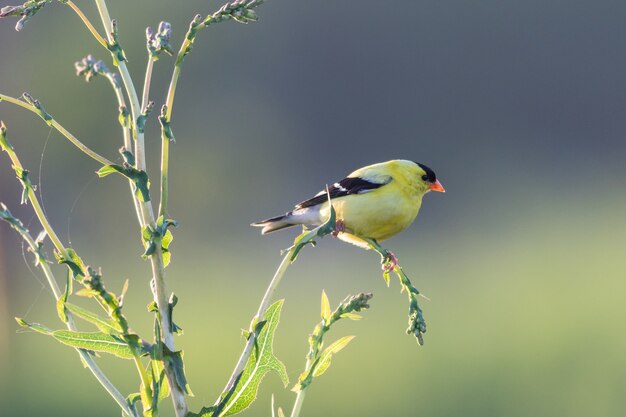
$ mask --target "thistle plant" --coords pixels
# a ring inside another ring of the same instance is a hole
[[[126,282],[118,295],[106,287],[104,272],[81,257],[76,249],[64,244],[46,215],[26,167],[22,163],[18,152],[9,140],[7,127],[0,120],[0,148],[8,157],[23,190],[20,202],[31,206],[43,231],[36,239],[3,203],[0,207],[0,218],[19,234],[34,257],[34,262],[44,275],[56,300],[57,315],[66,328],[54,330],[45,325],[16,318],[18,324],[75,349],[81,360],[127,417],[159,416],[161,400],[170,397],[177,417],[192,416],[215,417],[236,414],[248,408],[256,397],[260,383],[267,372],[276,371],[287,387],[288,379],[285,365],[273,354],[273,343],[284,300],[273,301],[273,295],[290,265],[296,260],[303,248],[336,231],[336,220],[329,194],[330,215],[326,222],[315,229],[303,231],[286,251],[244,335],[246,340],[243,351],[221,393],[213,404],[195,413],[188,411],[187,397],[193,395],[186,377],[183,352],[176,349],[174,337],[181,329],[172,319],[178,298],[166,287],[166,268],[172,261],[170,247],[177,222],[168,216],[169,172],[169,151],[174,139],[172,120],[175,94],[184,61],[191,51],[201,30],[220,22],[233,21],[246,24],[257,20],[256,9],[264,0],[237,0],[225,4],[216,12],[193,17],[177,53],[171,44],[172,26],[163,20],[155,30],[146,28],[147,61],[142,90],[137,89],[126,64],[126,55],[115,19],[111,19],[106,0],[95,0],[101,25],[99,30],[76,4],[69,0],[29,0],[20,5],[2,7],[0,17],[17,17],[16,31],[24,29],[26,23],[48,5],[57,4],[70,8],[84,24],[97,43],[103,47],[110,58],[109,64],[91,54],[75,63],[76,74],[88,82],[105,78],[113,90],[118,104],[120,132],[119,157],[110,159],[89,148],[58,121],[39,100],[26,93],[18,98],[0,93],[0,101],[21,107],[39,116],[47,125],[56,130],[85,155],[98,162],[97,177],[104,178],[114,174],[128,182],[139,228],[137,234],[143,246],[143,257],[150,265],[152,301],[148,309],[153,315],[152,335],[144,337],[135,332],[124,313],[124,297],[130,284]],[[359,319],[358,312],[369,307],[370,294],[361,294],[347,298],[332,312],[325,291],[322,295],[322,319],[310,336],[305,368],[293,389],[297,394],[291,417],[299,416],[306,390],[314,379],[326,371],[333,355],[342,349],[352,340],[352,336],[342,337],[324,349],[324,337],[334,324],[342,318]],[[381,255],[387,283],[392,269],[409,295],[409,331],[422,344],[425,325],[417,299],[419,293],[399,266],[389,264],[389,253],[372,240],[370,246]],[[137,373],[137,391],[123,394],[98,366],[95,354],[109,354],[131,362]],[[160,184],[158,206],[154,202],[146,159],[145,125],[155,118],[159,121],[161,136]],[[156,117],[151,117],[158,105],[150,99],[153,67],[165,55],[174,55],[174,64],[165,99]],[[65,286],[61,289],[46,248],[51,244],[55,262],[66,267]],[[77,296],[87,297],[99,312],[78,306],[70,299]],[[78,318],[96,329],[82,332],[77,325]]]

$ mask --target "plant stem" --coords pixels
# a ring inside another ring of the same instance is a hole
[[[297,395],[296,399],[294,403],[290,417],[299,417],[300,412],[302,407],[305,396],[306,391],[306,387],[305,389],[300,390]],[[307,361],[307,367],[311,365]]]
[[[157,248],[150,259],[155,290],[155,301],[158,307],[161,324],[161,335],[163,342],[169,351],[176,352],[174,343],[165,278],[164,267],[161,249],[157,244]],[[119,60],[118,65],[121,77],[131,104],[132,123],[135,134],[135,149],[136,169],[146,171],[144,134],[137,129],[137,120],[140,114],[140,106],[136,90],[125,62]],[[168,361],[163,362],[170,389],[170,393],[174,406],[176,417],[184,417],[187,413],[188,408],[184,391],[178,384],[176,377],[176,371]],[[96,0],[96,4],[110,44],[116,42],[113,38],[113,27],[105,0]],[[139,202],[141,209],[143,226],[149,225],[154,228],[155,222],[153,209],[150,202]]]
[[[108,72],[104,74],[109,81],[115,93],[118,102],[118,106],[126,108],[126,101],[122,90],[118,82],[112,73]],[[130,128],[123,127],[123,131],[124,139],[124,144],[125,148],[129,150],[132,148],[131,135]]]
[[[167,137],[162,128],[162,135],[161,133],[162,141],[161,164],[161,188],[159,208],[159,215],[165,217],[166,217],[167,211],[169,188],[168,176],[169,172],[169,145],[170,139]]]
[[[168,183],[169,175],[169,146],[170,138],[168,138],[164,131],[164,126],[162,126],[162,139],[161,162],[161,190],[159,208],[159,215],[166,216],[168,203],[168,192],[169,188]],[[186,46],[187,38],[183,43],[177,57],[171,80],[168,89],[166,101],[166,111],[163,122],[169,123],[171,119],[175,93],[179,76],[181,71],[182,59]]]
[[[263,318],[271,300],[273,294],[284,276],[287,269],[292,262],[291,260],[295,247],[287,252],[275,273],[262,299],[257,312],[252,321],[251,330],[254,328],[254,324]],[[257,336],[255,332],[250,330],[250,336],[230,378],[225,387],[223,393],[229,392],[233,387],[239,376],[245,367],[252,352]],[[216,405],[220,403],[221,398],[216,401]]]
[[[125,61],[119,60],[117,63],[123,83],[130,101],[133,127],[135,126],[138,118],[141,113],[140,105],[136,91]],[[104,27],[107,34],[108,43],[112,44],[116,41],[113,37],[113,27],[112,22],[105,0],[96,0],[96,4]],[[137,169],[145,171],[145,154],[144,137],[143,133],[138,131],[135,127],[136,140],[135,147],[135,156],[137,165]]]
[[[122,90],[117,81],[112,73],[108,72],[104,74],[109,81],[114,91],[120,108],[126,108],[126,103],[124,95]],[[123,127],[124,144],[124,148],[130,151],[132,148],[132,142],[130,127]],[[143,226],[144,222],[143,216],[141,210],[138,200],[133,197],[132,199],[133,203],[140,226],[141,227]],[[131,195],[134,195],[133,182],[129,179],[129,184],[131,192]]]
[[[129,407],[124,397],[109,379],[105,375],[95,362],[92,356],[82,349],[76,349],[81,358],[97,380],[116,402],[125,414],[131,417],[138,417],[133,409]],[[39,220],[57,250],[67,257],[67,252],[47,220],[32,188],[29,188],[29,198]],[[57,301],[62,297],[62,293],[46,260],[40,260],[39,264]],[[25,228],[19,228],[14,226],[14,228],[22,237],[27,243],[34,254],[38,256],[39,246]],[[70,311],[66,311],[66,315],[67,319],[66,324],[67,328],[72,331],[78,331]],[[23,169],[18,157],[10,147],[7,151],[14,166]]]
[[[71,1],[67,1],[67,5],[73,9],[74,11],[81,19],[98,42],[107,49],[107,44],[104,38],[99,34],[95,28],[81,10]]]
[[[45,120],[47,123],[58,131],[85,154],[104,165],[111,165],[113,162],[93,151],[76,138],[54,119]],[[40,110],[34,106],[26,102],[0,93],[0,101],[6,101],[24,108],[41,116]]]
[[[154,59],[150,56],[149,56],[146,70],[143,89],[143,93],[141,107],[141,112],[144,113],[148,105],[149,99],[149,93],[151,82],[152,70],[153,72]]]
[[[132,417],[136,417],[135,410],[129,407],[124,397],[107,377],[95,362],[92,356],[82,349],[76,349],[81,358],[93,375],[119,406],[125,414]],[[61,298],[62,294],[59,288],[50,268],[46,262],[40,262],[40,265],[57,301]],[[66,311],[67,320],[66,325],[69,330],[74,331],[78,331],[74,321],[72,312]],[[30,239],[24,237],[33,251],[38,250],[32,237],[28,236]]]

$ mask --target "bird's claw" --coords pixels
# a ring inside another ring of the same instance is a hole
[[[344,222],[341,219],[337,219],[335,223],[335,227],[333,232],[331,232],[332,236],[336,237],[340,234],[338,233],[342,233],[346,231],[346,226]]]
[[[383,259],[382,265],[381,267],[384,272],[389,272],[395,269],[398,264],[398,260],[396,256],[390,251],[387,250],[384,258]]]

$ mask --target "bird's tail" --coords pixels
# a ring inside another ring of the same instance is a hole
[[[293,219],[292,213],[287,213],[287,214],[267,219],[257,222],[251,224],[251,226],[263,228],[261,232],[263,234],[271,233],[272,232],[301,224],[302,223],[292,221]]]

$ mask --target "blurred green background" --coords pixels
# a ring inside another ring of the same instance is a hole
[[[168,287],[180,297],[174,318],[186,331],[176,344],[185,351],[193,411],[214,402],[243,347],[239,329],[246,327],[279,260],[279,250],[290,245],[295,231],[262,237],[249,222],[280,213],[361,165],[396,158],[414,159],[434,168],[448,192],[426,196],[419,219],[408,231],[388,242],[419,289],[431,299],[422,303],[429,327],[423,349],[405,334],[407,302],[396,281],[386,289],[376,255],[328,238],[315,249],[307,248],[278,291],[286,301],[274,349],[294,380],[304,366],[308,334],[318,320],[320,291],[325,289],[334,305],[350,292],[371,291],[375,294],[365,320],[336,325],[329,340],[348,334],[358,338],[334,360],[331,370],[311,386],[301,416],[620,416],[626,414],[626,337],[623,330],[626,260],[626,53],[626,3],[621,0],[487,0],[479,1],[329,2],[270,0],[258,10],[261,22],[247,26],[225,23],[202,32],[184,67],[172,121],[177,140],[171,151],[171,216],[180,221],[175,237]],[[125,306],[134,328],[146,336],[150,333],[148,265],[139,258],[141,247],[126,182],[117,177],[95,180],[96,165],[33,115],[0,102],[0,117],[7,123],[11,140],[41,191],[46,211],[63,240],[72,244],[89,264],[102,267],[108,287],[117,293],[127,277],[131,283]],[[71,350],[35,333],[18,331],[14,316],[60,328],[52,297],[15,234],[4,223],[0,227],[0,415],[5,416],[112,416],[120,413]],[[113,94],[103,79],[87,84],[74,75],[73,62],[91,52],[111,66],[109,58],[68,8],[56,3],[40,12],[19,35],[13,29],[16,20],[0,20],[0,91],[15,96],[29,90],[63,124],[95,150],[115,160],[121,140]],[[217,10],[220,2],[109,1],[110,9],[118,23],[135,83],[141,85],[145,63],[144,30],[164,19],[172,22],[177,46],[194,14]],[[0,198],[38,234],[31,208],[18,206],[20,191],[5,154],[0,161]],[[268,416],[271,393],[287,409],[295,397],[270,374],[248,416]],[[102,365],[127,394],[139,384],[130,364],[102,358]],[[156,119],[152,117],[147,132],[149,167],[155,196],[160,142]],[[171,72],[172,58],[157,61],[151,97],[161,106]],[[97,24],[92,1],[76,1]]]

